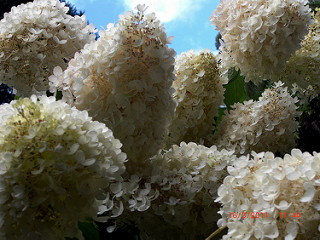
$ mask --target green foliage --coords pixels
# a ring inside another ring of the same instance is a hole
[[[213,125],[215,126],[214,130],[214,134],[216,134],[218,130],[218,126],[222,119],[222,117],[225,113],[226,107],[224,106],[219,106],[218,115],[218,117],[215,117],[214,120],[215,124]]]
[[[97,225],[91,218],[87,218],[85,222],[79,222],[78,225],[79,229],[81,230],[82,234],[85,239],[86,240],[98,240],[100,239],[100,235],[98,226]],[[67,240],[77,240],[77,238],[68,238],[68,237],[64,239]]]
[[[225,99],[224,102],[225,106],[219,106],[219,115],[215,119],[215,135],[218,130],[218,126],[221,121],[222,117],[225,113],[225,109],[229,111],[233,108],[231,106],[236,103],[242,103],[246,100],[254,99],[253,100],[257,101],[262,94],[265,89],[271,87],[271,82],[267,80],[263,81],[262,83],[257,86],[251,82],[244,83],[244,76],[241,76],[240,70],[235,70],[235,68],[230,68],[228,71],[228,83],[224,85],[225,91],[224,95]]]
[[[78,15],[81,16],[86,12],[81,10],[80,9],[79,13],[75,6],[65,0],[60,0],[60,2],[65,2],[66,6],[70,8],[69,9],[67,13],[68,14],[74,17],[74,16]]]
[[[224,102],[225,106],[220,106],[219,109],[219,116],[214,119],[215,123],[215,127],[214,134],[216,134],[218,130],[218,126],[222,119],[222,117],[225,113],[225,109],[229,111],[233,108],[231,106],[235,103],[239,102],[241,103],[246,100],[247,100],[248,96],[245,90],[245,88],[244,77],[240,75],[240,70],[235,70],[235,68],[230,68],[228,71],[228,83],[224,85],[225,90],[224,97]]]
[[[268,80],[265,80],[262,82],[257,86],[252,82],[251,81],[246,83],[245,84],[245,89],[248,96],[248,99],[246,100],[252,99],[256,101],[257,101],[262,94],[266,88],[270,88],[272,86],[272,82]]]
[[[229,81],[225,86],[224,84],[225,90],[224,96],[225,98],[224,102],[228,111],[232,109],[231,105],[232,106],[235,103],[239,102],[242,103],[246,100],[247,100],[248,96],[245,89],[244,77],[240,75],[240,70],[235,70],[235,68],[230,68],[228,72],[228,77]]]
[[[61,100],[62,98],[62,92],[61,91],[57,91],[56,96],[56,100]]]
[[[320,8],[320,0],[309,0],[309,6],[312,10],[312,11],[316,13],[316,11],[317,13],[316,8]]]
[[[221,38],[222,40],[222,37],[220,33],[221,32],[219,32],[216,37],[215,40],[215,46],[218,51],[221,44],[220,41]]]
[[[61,91],[58,90],[55,95],[57,101],[62,99],[62,95],[63,96]],[[49,92],[51,91],[46,91],[46,95],[47,97],[54,96],[54,93]]]
[[[87,218],[85,222],[79,222],[78,225],[79,229],[81,230],[83,235],[86,240],[99,240],[99,229],[97,225],[91,218]]]
[[[132,240],[141,240],[140,237],[140,232],[136,227],[133,222],[131,222],[125,223],[115,229],[112,233],[108,233],[106,230],[107,227],[116,223],[112,222],[113,223],[108,222],[106,223],[97,223],[99,227],[100,231],[100,239],[117,240],[121,239]]]
[[[304,122],[306,122],[310,117],[312,113],[312,109],[310,100],[303,104],[300,104],[300,102],[297,103],[298,107],[298,110],[303,113],[299,116],[298,122],[299,120],[299,126],[302,126]]]
[[[4,13],[9,12],[10,12],[10,11],[13,6],[17,6],[24,3],[32,2],[32,0],[2,0],[0,4],[0,19],[2,19],[4,15]]]

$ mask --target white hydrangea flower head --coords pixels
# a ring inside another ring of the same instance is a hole
[[[137,211],[141,212],[145,211],[150,208],[152,201],[158,197],[159,193],[157,189],[153,189],[151,185],[151,181],[141,174],[137,173],[132,175],[122,183],[124,192],[122,197],[125,199],[128,204],[126,210],[133,211]],[[130,215],[126,215],[129,211],[125,212],[124,213],[121,217],[126,219],[131,216]]]
[[[221,54],[219,54],[223,66],[227,69],[233,67],[241,70],[242,75],[246,76],[245,80],[257,83],[275,73],[279,73],[284,67],[291,54],[300,48],[300,42],[308,32],[308,25],[312,23],[311,13],[306,0],[220,0],[220,3],[210,18],[212,25],[216,25],[216,30],[220,31],[223,40],[220,48]]]
[[[258,153],[252,152],[252,156],[241,157],[235,161],[228,168],[229,175],[224,180],[218,191],[219,197],[215,200],[221,203],[222,207],[220,211],[222,218],[218,221],[219,226],[227,225],[228,229],[228,234],[223,237],[223,239],[311,239],[320,239],[320,233],[320,154],[316,152],[312,155],[307,152],[303,153],[298,149],[293,149],[290,154],[286,154],[284,158],[274,157],[273,152],[264,152]],[[241,217],[229,217],[234,213],[241,213]],[[252,215],[257,217],[251,218]]]
[[[281,73],[280,77],[281,81],[289,86],[294,85],[293,89],[297,92],[299,97],[305,102],[310,101],[320,93],[320,72],[319,68],[320,62],[320,46],[319,42],[320,36],[320,14],[318,11],[315,15],[313,12],[314,23],[310,25],[309,32],[301,43],[301,48],[294,53],[287,62],[285,69]],[[274,79],[279,79],[279,76],[273,76]]]
[[[4,14],[4,18],[0,21],[0,81],[15,88],[20,96],[26,96],[30,97],[33,94],[41,94],[49,89],[48,78],[51,74],[55,66],[59,66],[64,69],[67,67],[67,61],[73,57],[76,52],[83,48],[85,44],[95,40],[95,34],[91,34],[95,31],[93,24],[88,25],[84,15],[81,17],[77,16],[73,17],[66,12],[70,9],[58,0],[34,0],[34,1],[11,8],[11,12]]]
[[[123,182],[114,183],[110,185],[110,189],[113,195],[113,202],[116,198],[119,202],[119,199],[123,204],[121,209],[121,215],[118,214],[112,217],[117,217],[110,219],[110,213],[105,217],[99,217],[98,221],[109,221],[108,224],[109,225],[106,230],[110,233],[119,227],[123,227],[123,225],[132,225],[132,221],[136,220],[131,217],[136,216],[140,216],[141,212],[148,210],[153,202],[159,195],[158,189],[152,187],[151,183],[149,178],[144,177],[141,173],[133,174],[128,176],[127,172],[123,175],[124,179]],[[104,204],[99,207],[99,214],[103,214],[108,212],[113,205],[109,200],[103,202]],[[110,220],[113,220],[112,225]],[[112,204],[109,206],[107,205]]]
[[[297,83],[293,83],[291,89],[292,95],[294,95],[298,97],[299,99],[299,104],[301,105],[305,104],[309,102],[313,99],[319,95],[320,91],[320,85],[309,85],[306,87],[300,87]]]
[[[296,105],[298,98],[291,96],[286,87],[283,87],[283,83],[277,82],[274,87],[265,90],[258,101],[249,100],[242,103],[237,103],[232,106],[233,110],[223,116],[219,126],[222,126],[215,137],[216,141],[215,143],[220,147],[235,151],[235,154],[246,154],[252,151],[260,152],[265,150],[266,151],[279,152],[284,154],[289,152],[295,146],[294,135],[298,128],[298,121],[295,120],[300,114]]]
[[[89,114],[96,120],[104,123],[112,130],[114,134],[123,144],[123,151],[127,153],[129,161],[127,166],[138,166],[137,161],[141,161],[156,154],[164,146],[169,124],[174,113],[175,103],[171,95],[173,90],[171,86],[174,79],[174,61],[175,51],[167,46],[170,40],[166,35],[164,28],[156,18],[154,14],[144,14],[145,5],[139,5],[138,12],[127,11],[125,15],[120,15],[119,23],[115,26],[109,24],[107,29],[99,32],[100,37],[96,42],[86,45],[83,50],[70,61],[68,67],[64,72],[59,68],[55,68],[54,73],[49,79],[53,92],[57,88],[62,90],[64,98],[67,102],[81,110],[88,110]]]
[[[77,226],[79,221],[83,221],[87,217],[96,218],[98,212],[102,213],[110,211],[109,216],[119,216],[124,208],[120,197],[114,198],[114,186],[120,186],[123,180],[122,175],[125,171],[126,154],[121,151],[121,142],[114,138],[111,130],[101,123],[93,121],[86,111],[80,111],[61,101],[55,101],[54,97],[41,96],[38,102],[35,94],[30,98],[26,98],[6,104],[0,106],[0,176],[0,183],[1,187],[0,196],[0,239],[64,239],[64,237],[76,237],[83,240],[82,235]]]
[[[158,189],[158,196],[152,202],[151,206],[148,210],[141,213],[132,215],[132,219],[141,232],[143,239],[161,240],[162,239],[203,239],[212,232],[212,226],[215,225],[220,216],[217,212],[220,206],[214,203],[214,200],[217,196],[217,190],[227,173],[226,166],[236,158],[232,151],[218,151],[216,145],[209,148],[191,142],[187,144],[183,142],[179,145],[174,145],[169,150],[165,150],[151,158],[146,164],[146,171],[144,176],[150,176],[151,189]]]
[[[173,87],[175,91],[173,94],[174,99],[178,102],[174,118],[170,126],[169,133],[168,145],[178,144],[183,141],[186,142],[197,142],[199,143],[207,138],[213,130],[214,117],[219,115],[218,114],[219,105],[223,104],[224,94],[223,84],[227,83],[227,78],[222,77],[218,63],[213,53],[208,50],[202,50],[197,53],[193,50],[181,53],[176,59],[175,68],[176,79],[173,83]]]

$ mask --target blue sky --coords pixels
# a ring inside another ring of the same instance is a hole
[[[147,12],[154,12],[164,25],[168,36],[174,36],[174,39],[170,47],[175,49],[178,54],[193,49],[196,51],[208,48],[213,51],[216,51],[215,44],[215,38],[218,32],[216,31],[214,26],[211,25],[209,18],[219,3],[219,0],[66,0],[75,5],[78,10],[84,10],[87,20],[100,30],[106,27],[108,23],[117,23],[119,14],[123,14],[129,10],[134,10],[134,7],[139,3],[144,3],[149,7]]]

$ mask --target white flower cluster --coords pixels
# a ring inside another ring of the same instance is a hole
[[[93,24],[87,25],[84,15],[81,17],[77,16],[73,17],[67,14],[68,8],[58,0],[34,0],[36,1],[21,5],[12,8],[10,13],[5,13],[3,18],[0,22],[0,81],[14,87],[18,91],[18,95],[30,96],[34,93],[42,93],[49,89],[48,78],[51,74],[55,66],[61,66],[64,70],[67,66],[66,61],[73,57],[75,52],[79,51],[85,44],[95,39],[94,28]]]
[[[219,226],[227,225],[228,229],[228,234],[222,239],[284,239],[288,240],[299,239],[320,239],[320,154],[316,152],[312,155],[307,152],[303,153],[298,149],[292,149],[291,155],[287,154],[283,158],[275,157],[272,152],[252,153],[252,157],[241,157],[228,167],[229,176],[225,178],[223,184],[219,187],[218,192],[219,196],[216,201],[220,202],[222,206],[220,213],[223,217],[218,221]],[[230,213],[241,213],[242,216],[234,218]],[[246,218],[246,213],[252,213],[250,216]]]
[[[86,111],[80,111],[60,101],[56,102],[54,97],[41,96],[39,102],[34,94],[31,99],[27,98],[16,101],[0,106],[0,187],[0,239],[63,239],[68,236],[83,239],[81,233],[78,229],[78,222],[88,217],[96,218],[98,212],[100,213],[111,212],[107,215],[116,217],[122,213],[123,204],[119,198],[113,198],[114,186],[122,185],[122,175],[125,171],[126,154],[120,151],[121,142],[114,138],[111,130],[101,123],[93,121]]]
[[[167,46],[169,42],[163,27],[156,18],[154,14],[144,14],[145,5],[138,5],[137,15],[130,11],[123,16],[121,14],[119,22],[116,26],[109,24],[107,29],[99,32],[100,37],[96,42],[86,45],[84,49],[71,60],[67,69],[63,73],[60,68],[55,68],[54,73],[49,79],[53,92],[57,88],[62,89],[64,98],[67,102],[81,110],[87,110],[92,118],[106,124],[123,144],[123,151],[127,153],[129,161],[129,165],[133,167],[138,166],[137,161],[141,161],[156,154],[164,146],[169,124],[173,116],[175,105],[171,95],[172,93],[171,86],[174,79],[174,61],[175,51]]]
[[[257,83],[275,73],[279,73],[284,67],[291,54],[300,48],[300,42],[308,32],[308,25],[312,23],[310,10],[307,4],[307,0],[221,0],[219,5],[210,18],[212,25],[216,25],[216,29],[220,31],[223,41],[220,48],[221,54],[219,55],[222,61],[223,66],[227,69],[231,67],[235,67],[240,69],[242,74],[246,77],[246,81],[250,80]]]
[[[220,206],[214,203],[214,200],[217,196],[217,190],[227,173],[226,166],[236,158],[233,153],[225,150],[218,151],[215,145],[210,148],[190,142],[187,144],[183,142],[179,146],[175,145],[170,149],[151,158],[146,164],[146,171],[145,176],[150,176],[151,189],[157,189],[159,195],[152,203],[151,208],[142,213],[132,215],[133,220],[141,232],[144,239],[179,239],[183,240],[190,239],[202,239],[210,234],[213,226],[219,218],[218,211]]]
[[[110,233],[114,231],[119,225],[121,227],[125,224],[132,224],[132,221],[136,220],[131,217],[136,216],[140,216],[141,212],[145,211],[149,209],[154,200],[159,196],[159,191],[151,186],[150,180],[138,173],[128,176],[126,171],[123,175],[124,179],[123,182],[113,183],[110,186],[110,190],[113,195],[113,202],[116,199],[122,203],[121,208],[122,213],[114,219],[112,219],[114,222],[108,226],[106,230]],[[112,208],[112,202],[107,203],[105,200],[104,204],[99,207],[99,214],[103,214],[110,210],[110,206],[107,205],[110,204]],[[110,220],[110,214],[106,215],[98,219],[98,221],[106,221]]]
[[[293,83],[292,86],[291,90],[292,94],[293,95],[297,96],[299,99],[299,104],[301,105],[305,104],[309,102],[313,99],[319,95],[320,91],[320,85],[316,84],[312,86],[312,85],[305,86],[301,87],[296,83]],[[311,72],[307,73],[310,74],[310,73]],[[309,79],[308,76],[307,79]],[[314,76],[316,76],[315,74]]]
[[[223,104],[224,95],[224,89],[222,85],[227,83],[227,78],[222,78],[218,63],[213,53],[207,50],[196,53],[191,49],[190,51],[183,53],[176,58],[175,68],[176,74],[176,79],[173,83],[173,87],[175,91],[173,94],[174,99],[178,102],[174,118],[170,126],[169,133],[169,137],[167,145],[180,144],[180,142],[197,142],[199,143],[207,138],[213,130],[214,117],[219,115],[218,114],[219,105]]]
[[[306,98],[310,96],[311,99],[317,96],[320,92],[320,71],[319,67],[320,63],[320,46],[319,42],[320,36],[320,13],[318,12],[312,16],[315,22],[310,25],[309,33],[301,43],[301,48],[295,52],[286,63],[286,66],[280,76],[281,81],[285,83],[289,86],[294,84],[294,89],[298,90],[298,96],[306,101],[311,100]],[[274,76],[275,80],[277,77],[279,80],[279,76]]]
[[[295,104],[298,100],[297,97],[293,98],[287,90],[287,87],[283,87],[283,83],[277,82],[273,88],[265,90],[258,101],[249,100],[243,103],[237,103],[232,106],[234,109],[222,117],[219,130],[215,137],[217,146],[224,148],[234,150],[236,154],[246,154],[252,151],[260,152],[265,151],[279,152],[284,154],[291,150],[295,144],[294,139],[294,134],[298,128],[298,123],[295,118],[300,115]]]
[[[154,202],[154,201],[159,195],[159,191],[151,185],[150,178],[149,178],[138,172],[129,176],[124,175],[126,179],[121,183],[117,184],[113,189],[113,193],[120,199],[124,201],[124,210],[122,214],[114,220],[114,225],[109,226],[107,229],[108,232],[111,232],[119,226],[121,227],[127,224],[132,224],[132,222],[137,222],[137,219],[143,216],[141,212],[148,210]]]

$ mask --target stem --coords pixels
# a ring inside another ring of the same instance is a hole
[[[226,225],[224,226],[223,226],[219,228],[215,231],[208,237],[204,240],[210,240],[223,230],[228,226]]]

